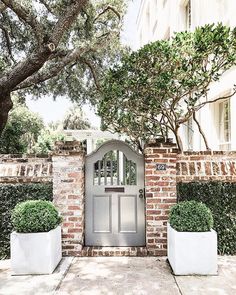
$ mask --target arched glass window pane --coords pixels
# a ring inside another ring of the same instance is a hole
[[[110,151],[104,155],[103,159],[97,161],[94,165],[94,185],[136,185],[137,179],[137,174],[136,163],[128,159],[127,158],[124,153],[118,150]]]

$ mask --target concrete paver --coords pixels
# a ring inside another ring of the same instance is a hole
[[[218,276],[176,276],[175,278],[178,285],[183,295],[236,295],[236,256],[218,256]]]
[[[176,295],[180,294],[174,279],[170,272],[170,269],[166,261],[166,259],[154,257],[96,257],[92,258],[77,258],[73,263],[68,274],[63,281],[59,291],[55,294],[60,295],[68,294],[95,295],[105,294],[112,295],[128,295],[135,294],[139,295],[154,294]]]
[[[11,276],[9,260],[0,261],[0,295],[86,295],[133,295],[150,295],[209,295],[236,295],[236,256],[220,256],[218,260],[219,268],[219,272],[218,276],[173,276],[170,267],[165,258],[149,257],[92,257],[64,258],[57,269],[52,275],[16,276]]]
[[[0,260],[0,295],[45,295],[52,294],[66,273],[73,259],[72,257],[66,257],[68,258],[63,258],[61,262],[52,275],[30,275],[12,276],[10,269],[10,260]]]

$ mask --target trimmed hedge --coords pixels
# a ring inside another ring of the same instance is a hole
[[[10,234],[12,230],[11,217],[11,210],[15,207],[17,203],[28,200],[33,200],[40,199],[45,200],[52,201],[53,197],[53,191],[51,183],[44,184],[40,184],[1,184],[0,187],[0,259],[9,257],[10,251]]]
[[[224,255],[222,254],[235,255],[236,253],[236,183],[214,182],[193,182],[189,183],[179,183],[177,186],[177,191],[178,201],[193,200],[200,201],[206,204],[210,209],[213,215],[214,223],[213,228],[217,231],[218,237],[218,250],[219,254]]]
[[[213,219],[212,214],[209,208],[205,204],[198,202],[194,201],[186,201],[180,202],[174,205],[171,209],[169,217],[169,221],[172,228],[173,228],[177,231],[184,232],[203,232],[210,231],[213,226]]]
[[[55,207],[53,203],[45,200],[29,200],[27,201],[18,203],[12,211],[11,220],[14,230],[19,233],[30,233],[47,232],[51,230],[56,228],[62,221],[62,217],[60,216],[58,211]]]

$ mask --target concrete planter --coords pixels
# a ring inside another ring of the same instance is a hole
[[[168,259],[171,266],[175,275],[217,275],[217,233],[213,230],[206,232],[179,232],[172,228],[168,222],[168,229],[167,227],[168,235]]]
[[[48,232],[32,233],[19,233],[15,232],[11,233],[11,267],[14,275],[33,274],[48,274],[52,273],[60,261],[62,257],[61,240],[61,227],[59,226],[54,229]]]

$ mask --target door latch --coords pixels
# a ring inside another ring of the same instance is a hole
[[[139,189],[139,198],[144,198],[144,190],[143,189]]]

